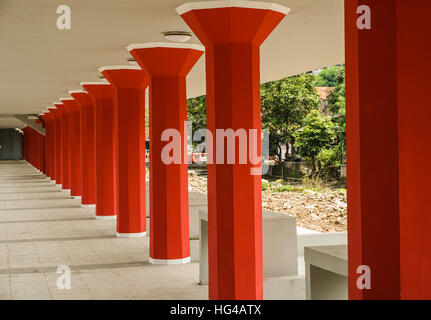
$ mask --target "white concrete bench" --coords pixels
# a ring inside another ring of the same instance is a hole
[[[298,256],[304,256],[304,247],[309,246],[320,246],[341,245],[347,245],[347,232],[335,232],[323,233],[300,227],[297,227],[298,243]]]
[[[348,274],[347,251],[347,245],[334,245],[330,246],[323,246],[305,247],[304,253],[306,280],[306,300],[346,300],[348,297]]]

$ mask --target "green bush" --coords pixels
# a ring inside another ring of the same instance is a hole
[[[329,175],[329,170],[336,167],[340,166],[340,153],[337,148],[333,148],[329,149],[325,148],[322,148],[320,152],[318,154],[316,158],[319,168],[319,175],[326,177]]]
[[[296,133],[296,144],[300,149],[300,154],[312,167],[311,175],[315,175],[319,173],[320,166],[317,157],[322,149],[326,148],[331,145],[335,138],[334,125],[329,117],[324,115],[316,110],[312,110],[304,120],[303,123],[302,129]]]

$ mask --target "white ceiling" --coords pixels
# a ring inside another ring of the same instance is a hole
[[[68,90],[80,89],[79,82],[99,80],[97,70],[100,66],[126,64],[129,55],[125,47],[132,43],[164,41],[161,32],[176,30],[190,30],[174,9],[186,0],[19,0],[0,0],[0,127],[17,127],[17,121],[3,115],[22,113],[40,113],[54,101],[67,95]],[[318,68],[344,62],[344,15],[343,0],[277,0],[276,2],[293,9],[261,47],[261,81],[266,82]],[[188,77],[188,97],[205,94],[205,79],[204,58],[201,58]],[[58,30],[56,26],[57,15],[56,10],[60,3],[71,7],[72,30]],[[200,43],[195,36],[189,42]]]
[[[0,128],[21,128],[26,125],[17,119],[16,118],[4,115],[0,115]]]

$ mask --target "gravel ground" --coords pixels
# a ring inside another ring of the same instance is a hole
[[[309,190],[301,190],[299,191],[292,191],[276,192],[268,190],[262,193],[262,204],[264,209],[296,217],[298,226],[321,232],[339,232],[346,231],[347,227],[347,201],[345,191],[331,190],[320,192],[316,192]],[[189,171],[189,185],[192,191],[197,192],[206,193],[207,189],[206,177],[197,175],[194,171]]]

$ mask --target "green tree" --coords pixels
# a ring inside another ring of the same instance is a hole
[[[193,98],[187,100],[187,111],[188,121],[192,121],[192,128],[193,132],[197,131],[197,130],[206,128],[206,95]],[[193,141],[194,146],[195,145],[200,143],[197,141]]]
[[[318,74],[317,79],[316,86],[325,87],[334,87],[338,85],[340,80],[340,77],[341,73],[344,75],[344,66],[334,66],[324,69]]]
[[[322,115],[318,110],[312,110],[304,119],[302,128],[295,134],[296,140],[296,144],[300,149],[300,153],[303,158],[311,164],[312,168],[312,173],[313,175],[320,172],[321,164],[318,160],[318,155],[324,149],[329,149],[335,138],[334,126],[329,116]],[[330,158],[329,154],[324,154],[321,158]]]
[[[275,153],[279,143],[289,143],[294,144],[295,140],[295,134],[301,127],[304,117],[312,110],[317,110],[321,102],[320,98],[315,89],[315,77],[311,75],[303,75],[305,74],[287,78],[277,81],[269,82],[261,85],[262,128],[269,130],[270,136],[271,151]]]
[[[334,129],[336,137],[337,148],[337,155],[340,160],[345,157],[346,135],[346,120],[345,116],[346,112],[345,89],[345,68],[343,67],[338,70],[336,77],[336,86],[335,88],[328,97],[328,109],[331,114],[331,119],[334,125]]]

